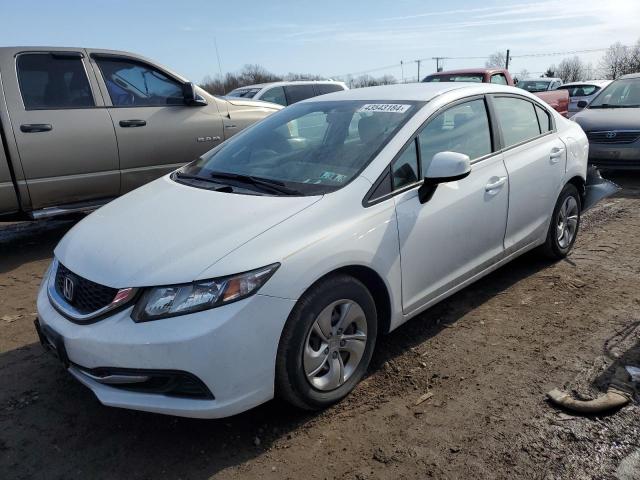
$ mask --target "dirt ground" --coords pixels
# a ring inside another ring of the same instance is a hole
[[[637,401],[610,415],[583,417],[560,412],[545,401],[545,393],[557,385],[586,398],[604,392],[616,366],[640,363],[640,174],[624,174],[613,178],[625,187],[617,197],[606,200],[585,216],[576,247],[569,259],[552,265],[528,254],[483,279],[381,339],[368,376],[347,400],[322,413],[303,413],[276,401],[229,419],[208,421],[177,418],[103,407],[88,390],[72,379],[38,344],[33,326],[36,292],[53,248],[74,221],[60,220],[37,224],[0,224],[0,479],[130,478],[135,479],[265,479],[508,478],[573,479],[640,478],[640,410]],[[428,392],[433,396],[416,406],[417,399]]]

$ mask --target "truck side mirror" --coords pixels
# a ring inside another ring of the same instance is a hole
[[[439,152],[434,155],[425,175],[424,182],[418,191],[419,201],[425,203],[430,200],[439,184],[449,182],[460,180],[468,176],[471,171],[470,160],[469,156],[458,152],[443,151]]]
[[[201,97],[197,94],[194,84],[192,82],[188,82],[183,85],[183,93],[184,101],[185,105],[194,106],[202,106],[207,105],[207,102]]]

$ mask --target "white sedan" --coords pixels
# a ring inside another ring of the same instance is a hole
[[[588,143],[582,130],[524,90],[500,85],[449,83],[423,83],[349,90],[298,103],[263,120],[179,170],[115,200],[78,223],[60,242],[38,296],[36,326],[43,344],[60,358],[67,369],[106,405],[184,416],[210,418],[237,414],[277,396],[305,409],[320,409],[338,401],[354,389],[367,370],[377,339],[426,309],[535,246],[554,259],[566,257],[576,239],[582,208],[590,201],[586,192]]]

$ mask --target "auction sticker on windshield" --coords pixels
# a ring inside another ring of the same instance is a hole
[[[357,112],[376,112],[399,113],[404,113],[412,106],[405,104],[364,104]]]

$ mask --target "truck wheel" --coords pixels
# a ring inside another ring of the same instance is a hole
[[[336,274],[320,281],[301,297],[288,318],[280,340],[276,362],[276,395],[294,405],[307,410],[321,409],[339,401],[352,391],[365,374],[372,356],[377,334],[377,316],[375,303],[368,289],[359,281],[348,275]]]

